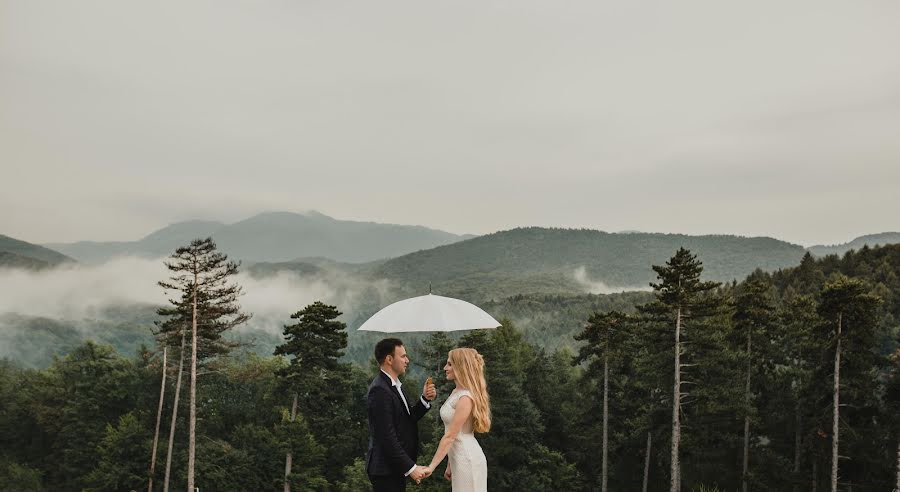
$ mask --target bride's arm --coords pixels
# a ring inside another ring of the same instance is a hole
[[[438,448],[429,466],[432,472],[436,467],[446,456],[449,450],[463,426],[467,422],[471,416],[472,412],[473,403],[470,397],[465,395],[460,397],[456,405],[454,417],[445,434],[440,441]]]

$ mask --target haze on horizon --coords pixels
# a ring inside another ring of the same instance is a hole
[[[422,225],[451,232],[480,234],[527,225],[702,234],[720,233],[774,237],[805,245],[841,243],[863,234],[900,229],[900,4],[894,1],[688,2],[391,2],[171,2],[140,4],[110,1],[0,0],[0,163],[4,177],[0,205],[0,233],[36,243],[88,240],[134,240],[173,222],[191,219],[237,221],[264,211],[314,209],[339,219]]]

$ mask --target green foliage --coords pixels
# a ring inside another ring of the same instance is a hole
[[[88,486],[86,477],[96,464],[96,449],[107,434],[107,425],[118,421],[119,417],[134,408],[138,384],[138,374],[133,363],[116,355],[111,347],[97,345],[89,341],[62,359],[57,360],[47,371],[41,373],[31,405],[40,429],[39,439],[46,440],[46,456],[54,465],[46,471],[47,487],[54,490],[69,490]]]
[[[97,448],[97,465],[87,478],[89,485],[86,491],[107,491],[138,490],[146,486],[148,475],[148,463],[147,459],[150,454],[151,435],[148,428],[137,418],[133,412],[120,416],[117,427],[107,423],[106,434]]]
[[[686,306],[686,396],[683,415],[682,490],[700,490],[715,483],[720,490],[739,490],[744,415],[751,416],[750,490],[808,489],[814,479],[824,489],[830,464],[830,402],[837,313],[842,313],[841,478],[856,490],[886,490],[892,485],[900,423],[900,339],[900,246],[858,250],[842,257],[804,258],[798,267],[770,273],[754,272],[745,282],[710,287],[696,276],[695,295],[675,289],[611,295],[519,295],[480,303],[503,321],[503,328],[461,334],[404,336],[416,369],[405,380],[417,390],[426,375],[437,376],[439,405],[451,388],[437,371],[454,345],[474,346],[484,354],[494,419],[492,432],[478,436],[488,458],[490,490],[597,490],[599,477],[601,395],[599,357],[610,350],[610,490],[640,490],[648,433],[652,438],[649,491],[667,490],[672,389],[672,306]],[[347,333],[336,317],[337,308],[321,305],[307,319],[302,310],[284,342],[284,354],[274,357],[240,353],[228,358],[210,358],[200,376],[197,481],[202,490],[281,490],[287,450],[294,456],[294,490],[369,490],[363,462],[366,439],[364,394],[371,377],[371,348],[382,334]],[[113,490],[144,477],[149,464],[148,442],[159,388],[158,362],[150,352],[129,350],[127,360],[110,347],[59,335],[68,344],[67,353],[39,371],[0,361],[0,490]],[[425,456],[429,458],[443,429],[434,410],[420,424]],[[179,421],[172,488],[183,489],[185,441]],[[34,320],[35,334],[50,340],[51,333],[81,328]],[[295,423],[288,420],[294,386],[308,392]],[[450,484],[437,475],[410,490],[448,492]],[[618,318],[626,320],[615,343],[606,343],[603,326]],[[752,367],[750,399],[744,394],[748,364]],[[699,258],[681,254],[683,272]],[[136,313],[128,322],[146,327],[145,315]],[[347,319],[352,328],[364,314],[357,313]],[[374,297],[362,301],[375,310]],[[170,398],[163,415],[172,414]]]
[[[17,463],[9,463],[0,461],[0,492],[43,492],[46,490],[43,486],[41,473],[37,470]]]
[[[197,355],[198,364],[208,359],[228,353],[235,346],[222,336],[226,331],[246,322],[251,316],[241,312],[237,300],[242,291],[240,286],[229,282],[231,277],[237,274],[239,264],[228,260],[226,255],[217,251],[216,245],[211,238],[193,240],[188,246],[178,248],[165,264],[173,274],[168,281],[160,281],[158,285],[167,291],[173,291],[180,296],[176,299],[169,299],[170,307],[161,308],[156,312],[167,319],[157,324],[158,328],[157,336],[161,344],[179,348],[184,345],[183,337],[192,330],[196,321]],[[188,335],[188,347],[191,339]]]
[[[350,464],[346,466],[343,471],[343,478],[335,484],[334,492],[372,492],[372,486],[365,469],[365,461],[361,458],[357,458]],[[425,482],[424,486],[427,487],[433,483],[430,480]]]
[[[375,278],[387,278],[414,290],[405,293],[421,293],[421,287],[433,283],[438,292],[480,302],[521,294],[546,293],[584,293],[588,288],[575,279],[576,270],[583,268],[587,278],[611,286],[642,287],[654,279],[647,266],[664,262],[674,250],[683,247],[696,251],[703,256],[708,278],[720,281],[742,278],[759,268],[770,270],[796,265],[805,252],[801,247],[769,238],[748,238],[733,236],[691,236],[670,234],[632,233],[613,234],[595,230],[520,228],[496,233],[391,259],[376,269]]]
[[[320,440],[326,451],[325,474],[330,481],[336,480],[342,475],[344,457],[364,454],[366,439],[365,410],[351,403],[362,401],[367,385],[366,377],[358,371],[354,371],[350,365],[339,361],[347,344],[346,325],[336,319],[341,314],[336,307],[316,302],[290,316],[299,322],[284,327],[285,343],[276,347],[275,354],[289,357],[288,365],[275,371],[286,391],[285,402],[293,395],[298,396],[298,411],[307,420],[312,431]]]
[[[344,376],[341,372],[347,370],[347,365],[339,362],[347,343],[346,324],[336,319],[342,314],[334,307],[318,301],[291,315],[291,319],[299,320],[296,324],[284,326],[285,343],[275,348],[275,355],[286,355],[290,357],[288,366],[278,371],[279,376],[285,378],[286,383],[290,388],[306,397],[318,385],[334,383],[327,378]]]

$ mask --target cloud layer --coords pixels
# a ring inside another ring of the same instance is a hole
[[[170,276],[161,259],[119,258],[97,266],[74,266],[36,272],[21,270],[0,270],[0,312],[68,320],[102,319],[110,316],[109,309],[139,305],[165,305],[169,297],[176,297],[175,293],[163,291],[156,283]],[[345,318],[352,320],[360,306],[366,303],[380,303],[389,296],[389,286],[383,282],[364,282],[345,274],[333,274],[326,277],[303,277],[291,272],[281,272],[261,279],[241,272],[234,279],[244,290],[239,302],[244,312],[253,313],[253,318],[245,329],[260,329],[279,335],[283,324],[289,322],[291,314],[318,300],[336,305],[347,312]]]

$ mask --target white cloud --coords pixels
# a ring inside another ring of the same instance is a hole
[[[0,269],[0,312],[68,320],[103,319],[108,308],[142,305],[164,305],[169,297],[177,297],[174,292],[164,292],[157,282],[168,278],[170,273],[163,264],[163,259],[118,258],[97,266],[71,266],[35,272],[15,269]],[[390,287],[385,281],[367,282],[349,275],[336,273],[327,276],[303,277],[293,272],[281,272],[260,279],[242,272],[232,280],[242,286],[243,295],[238,299],[243,311],[253,314],[253,320],[244,329],[259,329],[281,334],[282,325],[290,321],[289,315],[318,300],[332,304],[352,315],[363,300],[361,295],[374,296],[367,302],[383,303],[390,295]]]
[[[629,291],[647,291],[652,289],[646,286],[610,286],[603,282],[590,279],[587,274],[585,266],[579,266],[573,273],[574,279],[586,289],[589,293],[596,294],[608,294],[619,293]]]

